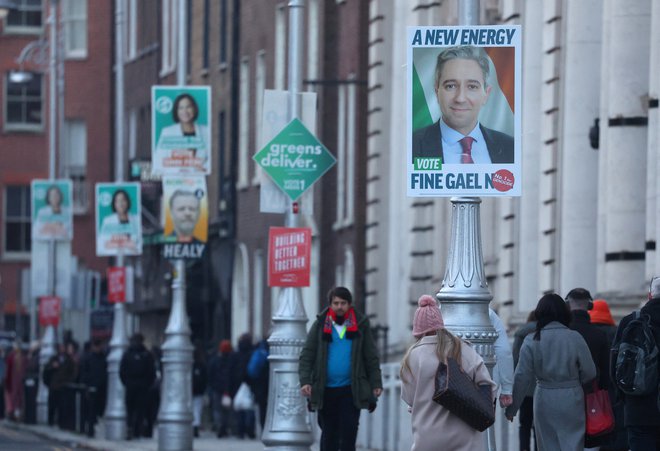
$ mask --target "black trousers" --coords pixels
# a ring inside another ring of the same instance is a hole
[[[647,451],[660,450],[660,428],[657,426],[627,426],[627,432],[630,449],[632,451]]]
[[[151,436],[151,429],[152,425],[148,424],[149,420],[147,413],[149,397],[147,388],[127,388],[125,394],[125,398],[127,414],[127,422],[129,435],[133,438],[137,438],[143,436]]]
[[[519,419],[520,423],[519,430],[519,437],[520,451],[531,451],[531,443],[533,423],[533,397],[526,396],[523,401],[520,408]],[[535,449],[538,449],[535,443]]]
[[[360,410],[354,406],[350,385],[345,387],[329,388],[325,388],[323,403],[323,407],[318,413],[318,419],[319,425],[322,430],[320,451],[355,451],[356,447],[356,441],[359,423]]]

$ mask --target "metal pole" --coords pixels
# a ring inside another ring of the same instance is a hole
[[[106,409],[104,417],[105,437],[109,440],[125,440],[127,436],[125,389],[119,377],[121,359],[128,346],[128,341],[126,335],[126,315],[124,303],[118,301],[114,306],[113,328],[108,359],[108,387]],[[124,48],[125,4],[124,0],[116,0],[115,5],[115,143],[115,180],[121,182],[124,178]],[[121,251],[116,260],[117,266],[122,267],[124,263],[124,258]]]
[[[192,397],[191,388],[193,347],[190,340],[190,331],[186,309],[186,300],[185,263],[183,259],[174,260],[175,270],[172,286],[173,290],[173,299],[171,312],[165,333],[166,339],[163,345],[163,376],[162,397],[158,420],[159,424],[158,433],[158,451],[169,451],[192,450],[193,437],[192,432]]]
[[[49,143],[49,180],[54,180],[56,176],[55,168],[56,162],[57,116],[56,112],[57,98],[56,94],[57,84],[57,0],[51,0],[49,7],[49,16],[48,20],[50,28],[49,57]],[[54,326],[50,325],[45,328],[41,343],[39,359],[40,367],[40,375],[43,374],[46,365],[55,352],[55,331]],[[48,424],[48,389],[40,376],[37,398],[37,420],[39,424]],[[50,262],[48,273],[48,285],[50,294],[55,296],[56,266],[55,241],[51,239],[48,243],[48,258]]]
[[[173,302],[168,324],[165,333],[166,338],[162,348],[163,354],[162,362],[163,368],[163,375],[160,410],[158,416],[158,451],[181,451],[193,449],[192,413],[192,359],[193,348],[190,338],[189,322],[186,307],[186,269],[184,260],[178,258],[174,263],[175,272],[172,283]],[[180,87],[186,84],[187,58],[186,52],[187,32],[187,19],[186,0],[179,0],[177,83]]]
[[[480,223],[480,207],[481,199],[477,197],[452,197],[451,201],[452,205],[452,228],[450,248],[448,254],[445,274],[440,291],[435,295],[441,304],[446,327],[454,334],[471,342],[476,350],[482,357],[491,375],[495,364],[494,343],[498,335],[490,322],[488,311],[488,306],[493,297],[488,288],[483,263]],[[478,25],[480,8],[479,0],[458,1],[460,25]],[[495,431],[492,427],[487,430],[485,448],[489,451],[496,451]]]
[[[313,441],[313,436],[305,399],[301,396],[298,378],[298,357],[306,339],[306,324],[308,320],[304,308],[301,289],[296,287],[286,287],[281,290],[278,299],[278,307],[272,318],[274,330],[268,340],[270,347],[270,378],[268,403],[266,419],[262,440],[267,450],[308,451]],[[289,120],[298,117],[301,85],[300,66],[302,23],[304,0],[289,0],[289,71],[288,75],[289,89]],[[292,202],[289,202],[285,220],[286,227],[297,227],[299,219]]]

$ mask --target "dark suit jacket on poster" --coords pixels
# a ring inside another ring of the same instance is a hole
[[[413,132],[413,160],[417,157],[441,157],[444,163],[440,125],[438,121],[431,125]],[[504,133],[493,130],[480,125],[492,163],[495,164],[510,164],[514,163],[514,142],[513,137]]]

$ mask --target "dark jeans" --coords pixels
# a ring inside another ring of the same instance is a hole
[[[48,424],[54,427],[56,418],[57,418],[59,423],[61,419],[61,408],[60,406],[63,393],[63,389],[49,389],[48,396]]]
[[[239,438],[244,438],[247,434],[247,437],[251,438],[255,438],[255,415],[254,408],[250,410],[238,410],[234,411],[236,422],[236,433]]]
[[[322,430],[320,451],[355,451],[355,445],[358,431],[360,412],[354,405],[350,385],[345,387],[329,388],[325,388],[323,403],[323,407],[318,413],[318,422]]]
[[[627,429],[630,451],[647,451],[660,450],[660,427],[650,425],[652,426],[628,426]]]
[[[135,438],[142,436],[146,436],[150,437],[152,432],[152,426],[148,414],[149,393],[148,388],[126,388],[125,397],[127,416],[128,433],[130,437]]]
[[[533,397],[525,397],[521,405],[519,419],[520,424],[519,429],[519,435],[520,451],[531,451],[531,443],[533,423]],[[535,441],[535,449],[538,449]]]

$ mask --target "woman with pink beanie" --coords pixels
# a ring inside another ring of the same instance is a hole
[[[417,341],[408,350],[403,360],[400,373],[402,384],[402,399],[407,404],[412,415],[413,442],[412,451],[434,451],[440,449],[456,451],[472,451],[483,447],[484,439],[483,433],[476,430],[442,406],[432,400],[435,388],[434,379],[440,361],[446,362],[448,357],[454,358],[461,366],[464,372],[470,376],[478,385],[491,385],[493,400],[496,394],[496,385],[491,378],[481,356],[466,342],[455,336],[445,328],[441,312],[434,298],[428,295],[422,295],[419,299],[413,322],[413,334]]]

